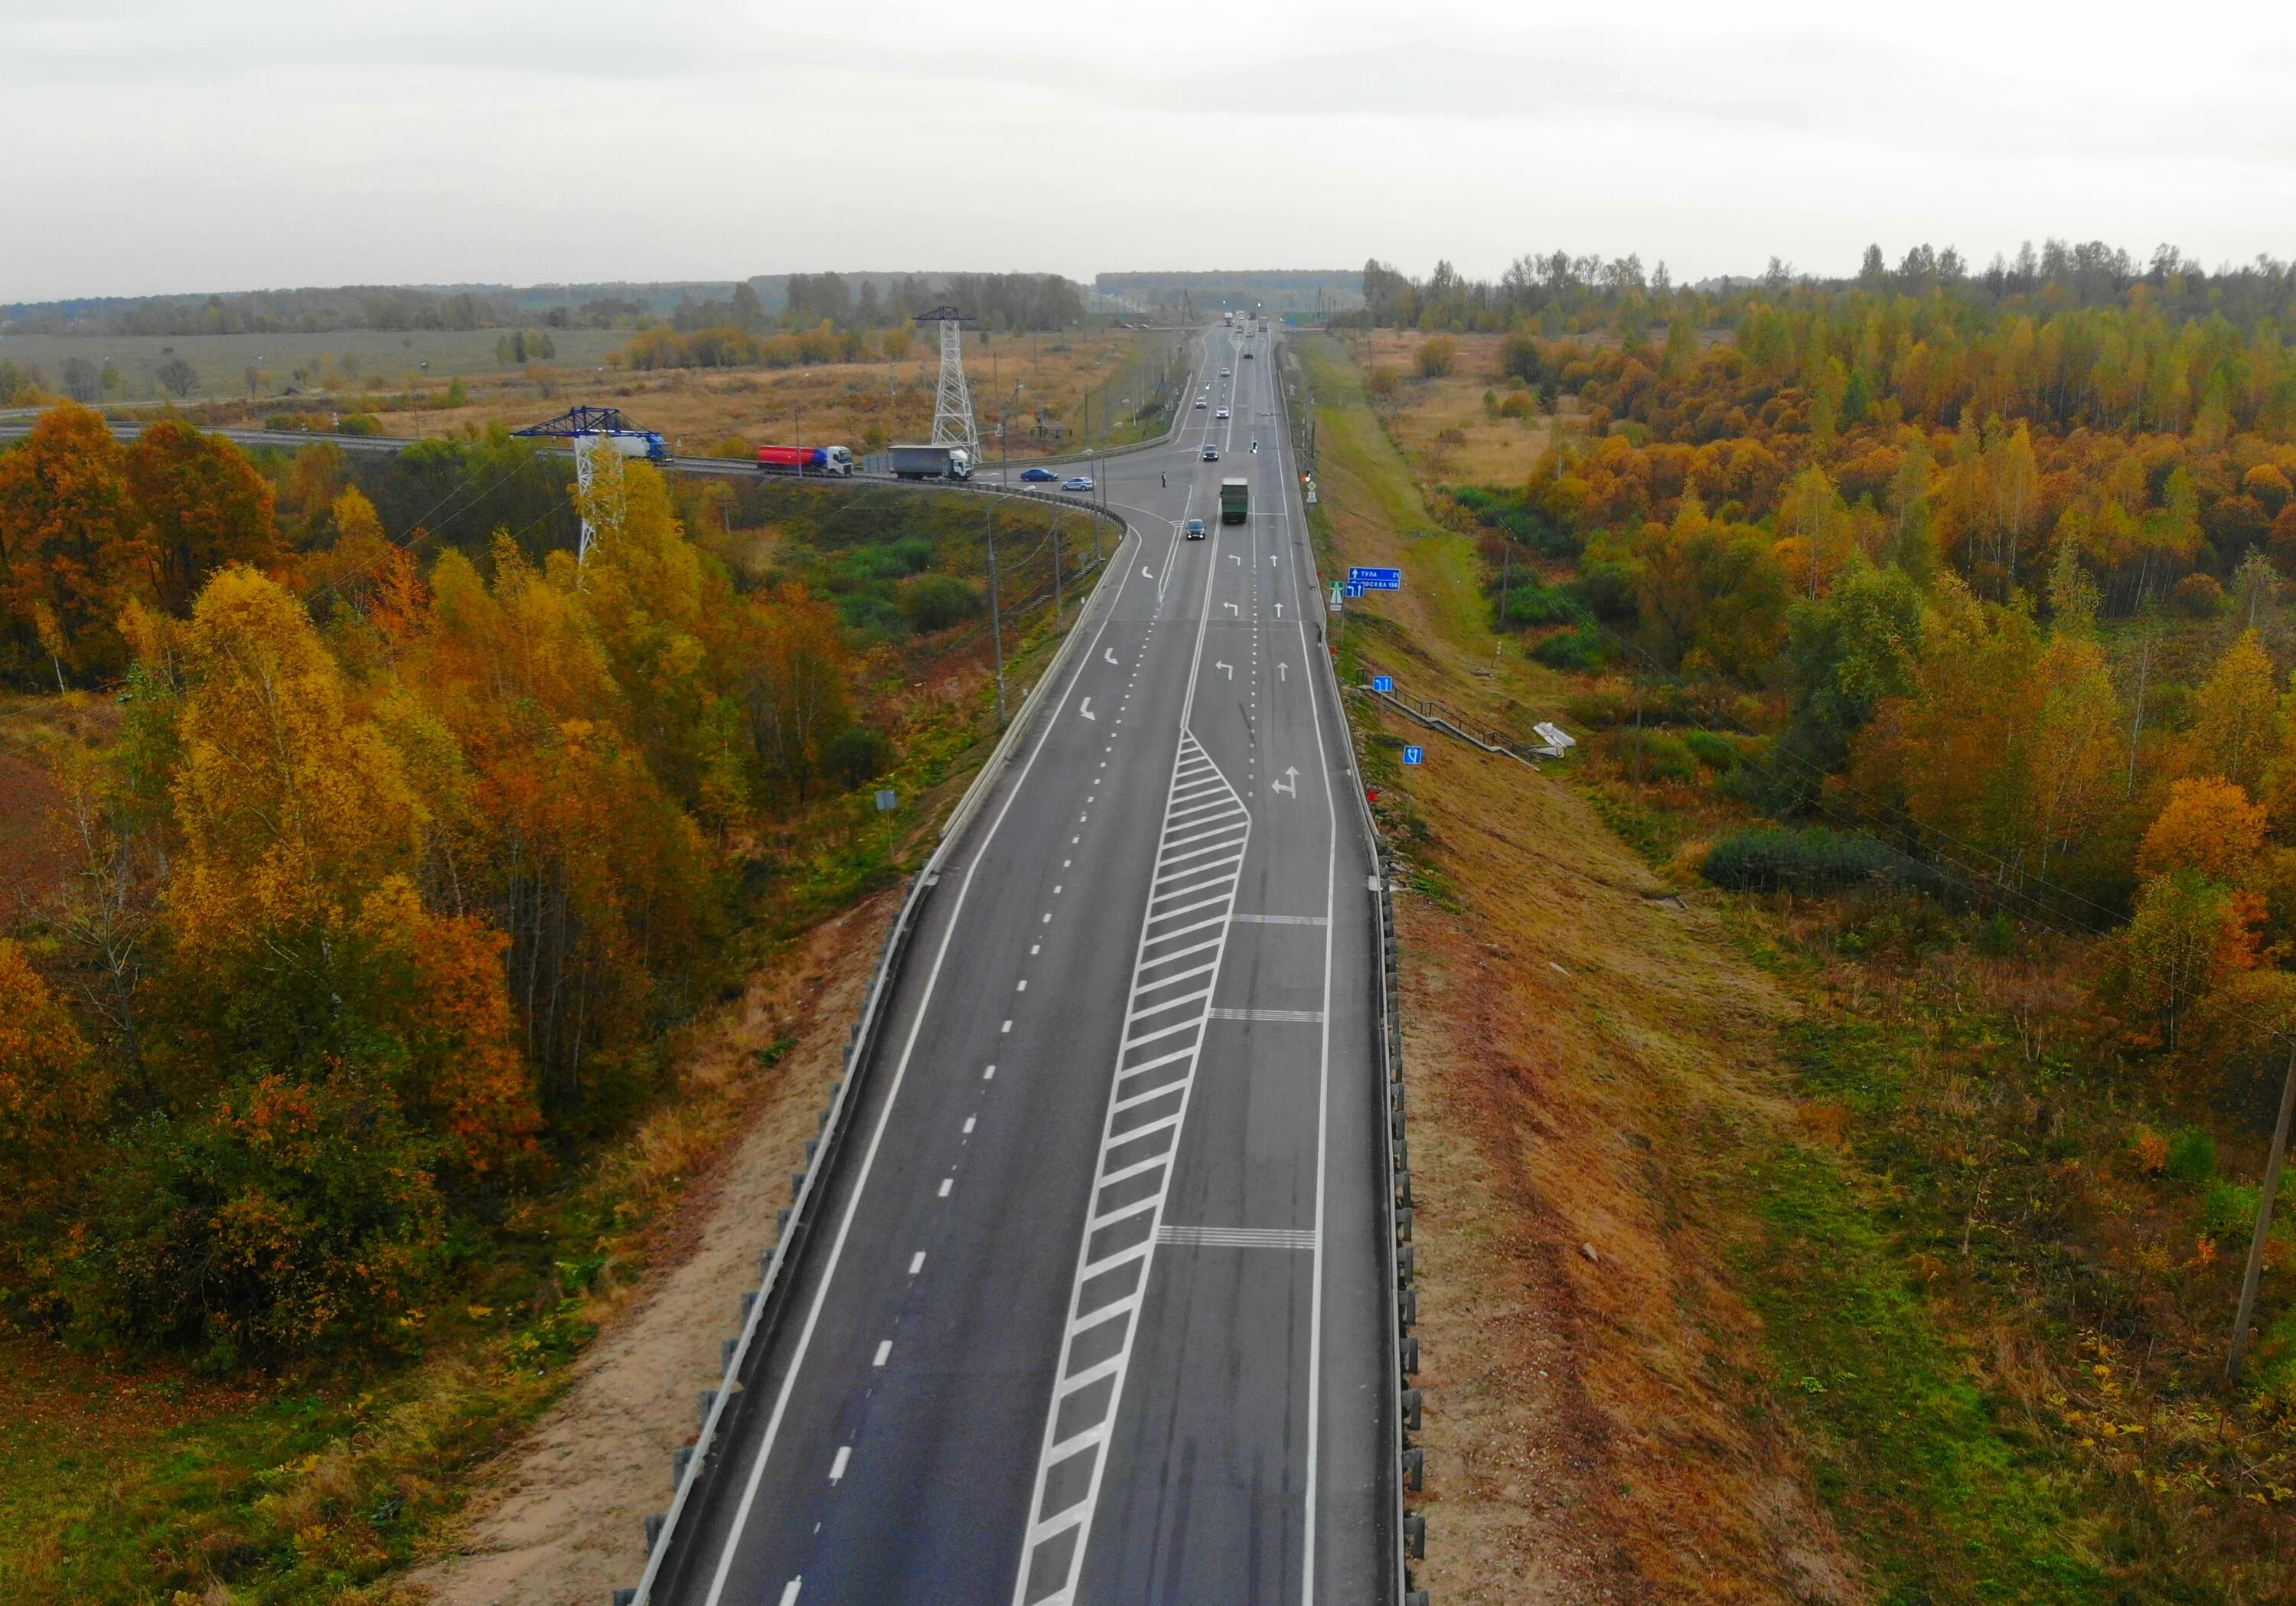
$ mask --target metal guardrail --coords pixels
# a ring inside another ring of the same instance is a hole
[[[1539,749],[1521,749],[1503,739],[1503,733],[1494,731],[1480,736],[1464,723],[1464,717],[1432,699],[1415,699],[1401,692],[1385,692],[1367,684],[1347,688],[1385,704],[1426,728],[1441,731],[1492,754],[1510,757],[1535,770],[1540,758],[1554,756]]]
[[[939,843],[924,867],[912,878],[892,928],[882,947],[860,1017],[849,1038],[844,1075],[834,1083],[829,1109],[773,1245],[761,1253],[761,1286],[743,1297],[743,1325],[739,1338],[727,1341],[719,1386],[702,1394],[699,1437],[673,1459],[674,1498],[666,1514],[647,1520],[648,1562],[637,1586],[615,1592],[615,1606],[643,1606],[649,1602],[684,1515],[710,1470],[709,1459],[748,1359],[777,1331],[794,1281],[789,1270],[809,1242],[857,1100],[857,1085],[869,1063],[902,958],[922,919],[922,906],[951,852],[1004,773],[1053,688],[1067,672],[1088,631],[1085,624],[1109,603],[1108,577],[1124,571],[1111,555],[1078,617],[942,828]],[[1119,525],[1118,548],[1132,531],[1120,515],[1095,507]]]
[[[1430,1606],[1429,1592],[1415,1587],[1409,1563],[1424,1557],[1425,1517],[1410,1510],[1406,1495],[1424,1487],[1424,1452],[1410,1441],[1423,1421],[1423,1397],[1411,1380],[1418,1372],[1417,1298],[1401,1038],[1401,1008],[1396,929],[1391,893],[1393,856],[1370,806],[1353,729],[1332,654],[1327,649],[1322,657],[1347,752],[1358,818],[1377,866],[1370,921],[1375,964],[1372,976],[1373,1007],[1378,1030],[1390,1185],[1382,1191],[1386,1289],[1391,1303],[1384,1336],[1397,1388],[1390,1457],[1395,1476],[1391,1535],[1394,1600],[1401,1606]],[[1316,563],[1312,532],[1306,546],[1311,569]],[[1317,570],[1315,596],[1323,596],[1325,584]]]

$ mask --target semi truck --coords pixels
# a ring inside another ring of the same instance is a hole
[[[962,481],[970,479],[973,467],[965,448],[944,445],[894,445],[890,449],[894,474],[898,477],[914,479],[939,478]]]
[[[1222,480],[1219,491],[1220,518],[1224,524],[1247,523],[1250,513],[1249,480],[1242,478],[1226,478]]]
[[[582,432],[573,437],[578,442],[586,441],[596,441],[619,457],[660,462],[672,461],[672,455],[663,436],[658,432],[629,430]]]
[[[849,476],[854,471],[854,459],[849,449],[840,445],[809,448],[780,446],[761,446],[757,454],[760,472],[771,474],[821,474]]]

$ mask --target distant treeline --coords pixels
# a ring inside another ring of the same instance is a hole
[[[0,334],[164,335],[383,331],[633,327],[659,317],[681,331],[723,326],[758,330],[775,320],[809,328],[825,317],[841,325],[875,326],[905,322],[917,312],[951,301],[998,331],[1071,326],[1084,317],[1082,287],[1056,275],[992,274],[821,275],[757,276],[743,281],[507,286],[348,286],[200,294],[90,298],[0,306]]]
[[[1152,305],[1178,306],[1184,299],[1198,311],[1218,308],[1222,303],[1257,303],[1273,312],[1353,309],[1362,305],[1364,274],[1355,269],[1103,273],[1095,276],[1095,290],[1104,296]]]
[[[1679,308],[1704,325],[1731,326],[1739,309],[1756,301],[1774,306],[1793,292],[1821,296],[1851,291],[1886,295],[1948,295],[1980,311],[2026,301],[2036,313],[2121,305],[2143,286],[2150,307],[2175,319],[2219,313],[2241,324],[2296,317],[2296,266],[2266,256],[2210,271],[2174,247],[2161,245],[2145,260],[2099,241],[2074,244],[2052,238],[2037,251],[2029,241],[2013,259],[1998,254],[1982,269],[1973,269],[1953,247],[1914,246],[1891,268],[1879,244],[1867,247],[1857,276],[1830,279],[1799,274],[1775,256],[1759,279],[1711,281],[1699,287],[1677,286],[1663,262],[1648,270],[1637,253],[1612,259],[1561,251],[1521,256],[1495,281],[1468,279],[1445,260],[1423,281],[1373,259],[1362,269],[1363,308],[1334,321],[1362,325],[1464,331],[1504,331],[1531,321],[1549,337],[1614,326],[1631,342]]]

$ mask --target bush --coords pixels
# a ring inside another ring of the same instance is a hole
[[[2179,1131],[2169,1141],[2164,1167],[2168,1174],[2190,1187],[2198,1188],[2211,1182],[2216,1175],[2217,1152],[2213,1138],[2203,1130],[2189,1126]]]
[[[1456,363],[1457,346],[1456,340],[1447,335],[1438,335],[1423,342],[1416,355],[1416,366],[1421,376],[1430,378],[1448,375]]]
[[[2202,1221],[2204,1233],[2221,1244],[2248,1239],[2253,1232],[2261,1194],[2258,1187],[2226,1181],[2213,1182],[2208,1189],[2203,1202]]]
[[[1558,671],[1585,672],[1600,670],[1609,660],[1610,646],[1602,630],[1591,624],[1581,624],[1571,630],[1558,632],[1543,639],[1532,650],[1531,656],[1539,663]]]
[[[902,587],[901,606],[915,632],[929,635],[980,614],[983,600],[972,586],[954,575],[933,573],[915,576]]]
[[[1646,730],[1640,732],[1621,732],[1617,738],[1617,759],[1623,765],[1638,769],[1645,779],[1685,781],[1695,780],[1699,772],[1698,763],[1681,737],[1668,732]]]
[[[1702,763],[1717,771],[1727,770],[1738,759],[1738,747],[1727,738],[1710,731],[1695,730],[1685,733],[1681,739],[1684,745]]]
[[[885,773],[895,762],[893,745],[882,734],[865,726],[854,726],[840,733],[829,745],[823,759],[825,770],[835,783],[847,790],[857,787]]]
[[[1789,891],[1801,895],[1822,895],[1861,885],[1894,886],[1939,895],[1951,889],[1941,872],[1866,834],[1814,828],[1798,831],[1771,827],[1742,830],[1718,843],[1707,856],[1701,873],[1711,884],[1726,890],[1753,892]]]
[[[2193,573],[2180,581],[2172,592],[2172,602],[2177,609],[2190,617],[2199,619],[2214,617],[2225,611],[2226,597],[2223,588],[2212,576],[2205,573]]]
[[[1534,576],[1521,583],[1504,588],[1505,611],[1500,628],[1520,628],[1587,622],[1588,616],[1587,608],[1570,592],[1545,585]]]

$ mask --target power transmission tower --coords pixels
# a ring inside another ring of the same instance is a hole
[[[945,305],[916,316],[917,324],[936,323],[939,328],[940,365],[931,444],[964,447],[973,462],[980,461],[980,449],[971,394],[963,366],[962,325],[979,320],[967,318],[955,306]]]

